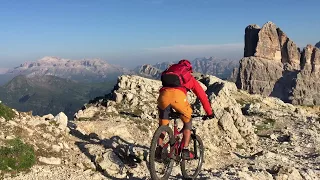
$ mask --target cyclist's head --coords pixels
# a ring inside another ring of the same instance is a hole
[[[182,64],[186,66],[187,66],[189,71],[192,72],[192,65],[189,60],[183,59],[179,61],[178,64]]]

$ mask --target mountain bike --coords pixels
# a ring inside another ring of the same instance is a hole
[[[189,147],[192,146],[192,150],[190,147],[189,149],[194,152],[195,156],[192,160],[184,160],[181,153],[183,145],[182,139],[181,137],[184,129],[179,130],[178,127],[177,119],[179,119],[181,114],[176,112],[171,112],[169,116],[170,120],[174,119],[174,126],[173,131],[169,126],[165,125],[159,126],[155,132],[152,139],[150,151],[149,156],[149,169],[152,180],[167,180],[171,174],[173,166],[175,162],[178,166],[179,162],[182,174],[185,179],[195,179],[198,175],[200,173],[203,162],[204,154],[204,148],[203,143],[200,137],[196,133],[196,129],[197,128],[193,127],[191,133],[190,143]],[[168,142],[163,141],[163,146],[162,151],[160,157],[156,158],[156,149],[158,145],[158,140],[163,133],[166,133],[165,137]],[[164,167],[158,166],[158,163],[164,165]],[[196,167],[189,169],[192,164]],[[156,173],[163,173],[163,175],[159,175]],[[195,117],[201,117],[199,116],[192,116]],[[191,165],[187,165],[190,163],[191,161]]]

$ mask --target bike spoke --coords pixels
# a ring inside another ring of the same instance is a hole
[[[197,154],[194,156],[198,158],[187,160],[183,160],[182,163],[182,170],[185,177],[192,178],[196,178],[196,177],[199,173],[200,172],[203,159],[203,144],[201,140],[200,140],[198,136],[197,138],[192,138],[190,142],[189,150]]]
[[[170,174],[172,170],[173,162],[168,156],[169,156],[170,148],[170,139],[173,135],[171,130],[167,128],[170,128],[168,127],[162,127],[154,134],[156,134],[153,139],[153,143],[152,148],[154,148],[152,152],[155,153],[151,156],[153,156],[151,163],[151,176],[152,176],[156,179],[160,179],[164,178],[166,179]],[[160,147],[158,143],[160,143]]]

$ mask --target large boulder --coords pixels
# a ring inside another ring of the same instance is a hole
[[[218,122],[222,127],[225,132],[230,139],[237,144],[257,144],[257,137],[255,133],[254,134],[254,129],[251,123],[246,118],[242,113],[240,104],[233,98],[233,93],[237,92],[237,88],[235,84],[231,82],[224,81],[220,79],[213,76],[205,76],[201,81],[208,87],[207,92],[209,99],[211,103],[211,106],[215,115],[218,120]]]
[[[67,129],[68,121],[68,117],[62,112],[61,112],[55,116],[53,120],[58,124],[60,129],[64,130]]]

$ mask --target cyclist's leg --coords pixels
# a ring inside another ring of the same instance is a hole
[[[181,117],[180,117],[184,124],[183,131],[183,139],[182,141],[184,146],[187,147],[188,147],[190,139],[192,126],[191,116],[192,112],[192,109],[188,101],[187,100],[187,96],[181,91],[176,89],[174,101],[172,104],[172,108],[182,114]]]
[[[170,121],[168,120],[170,119],[161,119],[160,117],[159,122],[159,126],[164,125],[168,125]],[[158,145],[163,146],[163,140],[165,137],[165,133],[162,133],[160,136],[159,140],[158,141]]]
[[[168,91],[163,91],[165,92],[161,92],[158,99],[158,103],[159,119],[159,126],[164,125],[168,125],[170,121],[169,120],[169,114],[171,110],[171,103],[170,92]],[[165,133],[164,133],[162,134],[161,134],[159,139],[158,141],[158,145],[163,146],[163,140],[165,137]]]

